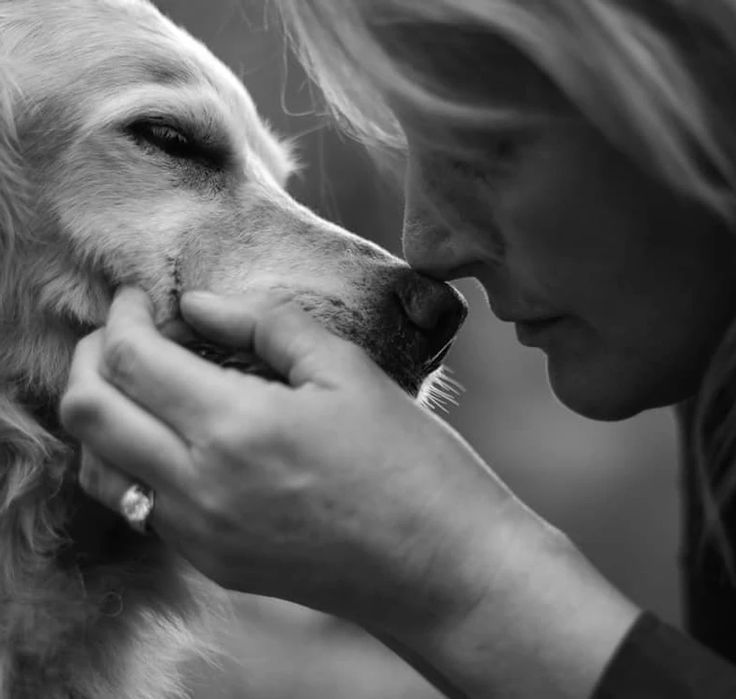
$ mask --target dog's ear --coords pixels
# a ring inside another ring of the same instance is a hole
[[[24,168],[19,130],[19,115],[22,109],[22,92],[14,77],[11,63],[6,58],[0,58],[0,271],[10,258],[15,239],[28,207],[28,183],[27,174]]]

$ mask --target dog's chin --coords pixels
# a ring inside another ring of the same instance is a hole
[[[413,364],[409,362],[393,361],[389,358],[384,360],[378,359],[377,362],[388,376],[394,380],[407,394],[421,403],[426,402],[423,397],[432,392],[435,382],[441,379],[444,360],[453,343],[449,343],[438,354],[421,364]]]

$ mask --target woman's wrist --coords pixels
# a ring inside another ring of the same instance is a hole
[[[562,533],[548,525],[517,501],[508,503],[502,518],[494,517],[486,536],[478,538],[465,553],[471,562],[463,566],[463,575],[449,575],[456,583],[457,604],[448,606],[445,616],[428,611],[428,626],[394,631],[396,642],[432,668],[460,696],[474,697],[588,698],[615,651],[640,613],[636,607],[603,578]]]

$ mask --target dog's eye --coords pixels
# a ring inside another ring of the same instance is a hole
[[[141,121],[131,124],[128,128],[129,134],[140,144],[146,146],[152,146],[172,157],[179,158],[194,158],[200,155],[200,148],[194,143],[190,137],[178,128],[168,124],[149,121]]]
[[[163,153],[173,159],[189,162],[214,170],[221,171],[227,164],[227,152],[220,146],[205,142],[192,136],[181,128],[162,121],[154,120],[140,120],[127,126],[125,130],[128,136],[134,140],[141,148],[153,153]]]
[[[149,128],[149,136],[150,140],[163,149],[174,149],[183,147],[189,145],[189,139],[182,133],[173,127],[165,125],[158,125],[152,124]]]

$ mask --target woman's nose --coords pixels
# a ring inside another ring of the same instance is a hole
[[[453,188],[445,177],[447,165],[445,158],[429,155],[410,141],[405,183],[405,208],[402,240],[404,257],[412,268],[428,276],[445,281],[474,275],[499,245],[489,229],[495,225],[489,215],[487,202],[483,201],[482,226],[474,223],[478,216],[478,202],[463,190],[463,197],[458,197],[456,183]],[[476,212],[471,217],[469,209]]]
[[[448,281],[468,275],[464,272],[473,262],[471,250],[465,248],[452,238],[451,234],[434,224],[418,219],[411,219],[407,217],[404,224],[403,241],[403,253],[406,260],[413,269],[420,273],[442,281]]]

